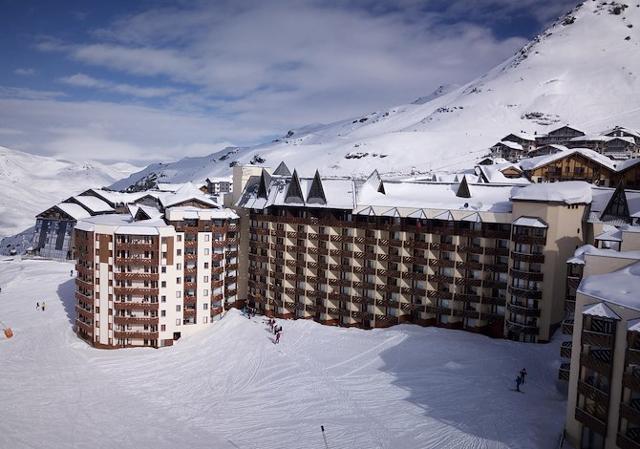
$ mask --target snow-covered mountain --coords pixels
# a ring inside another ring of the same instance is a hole
[[[493,144],[508,133],[521,130],[542,133],[568,123],[592,134],[616,125],[640,129],[640,8],[635,0],[626,7],[620,2],[586,1],[558,20],[515,55],[483,76],[461,87],[443,86],[432,94],[410,103],[325,125],[315,125],[292,130],[273,142],[248,148],[230,148],[206,157],[183,159],[174,163],[151,166],[113,186],[124,189],[142,178],[159,178],[166,182],[196,180],[228,174],[230,164],[251,162],[274,166],[282,160],[308,176],[318,167],[324,175],[369,173],[374,168],[389,175],[468,167]]]
[[[92,162],[82,164],[29,154],[0,146],[0,210],[0,237],[15,234],[34,224],[34,216],[56,203],[89,187],[106,186],[138,169],[128,164],[119,163],[113,166]]]

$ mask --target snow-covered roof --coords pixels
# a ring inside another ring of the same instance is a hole
[[[640,332],[640,319],[633,319],[635,320],[630,320],[627,322],[627,326],[628,326],[627,330],[633,332]]]
[[[161,219],[157,219],[134,221],[132,216],[128,214],[108,214],[89,217],[77,222],[76,229],[87,231],[94,231],[97,226],[109,226],[115,228],[113,232],[117,234],[148,235],[159,235],[159,228],[163,228],[170,227]]]
[[[565,182],[531,184],[515,190],[510,199],[524,201],[533,201],[556,202],[567,204],[586,204],[591,203],[592,197],[591,184],[581,181],[567,181]]]
[[[618,229],[612,229],[614,230],[609,230],[601,233],[594,238],[596,240],[605,241],[609,241],[622,242],[622,231]]]
[[[476,166],[476,170],[483,175],[485,180],[490,183],[499,184],[506,184],[523,185],[531,183],[527,178],[523,177],[517,178],[508,178],[503,174],[503,170],[511,168],[522,171],[517,164],[506,163],[506,164],[480,165]]]
[[[597,248],[592,245],[584,245],[577,248],[574,253],[574,256],[567,260],[567,263],[576,264],[584,264],[587,256],[608,257],[621,259],[638,260],[640,261],[640,250],[634,251],[618,251],[606,248]]]
[[[522,216],[513,221],[513,225],[518,226],[532,227],[539,228],[548,228],[548,225],[542,220],[538,218],[534,217],[528,217]]]
[[[72,198],[83,206],[90,211],[94,213],[104,213],[113,212],[114,210],[108,203],[94,196],[87,196],[79,195]]]
[[[613,311],[610,307],[603,303],[597,303],[595,304],[585,304],[583,310],[583,315],[587,315],[600,317],[609,319],[618,320],[620,319],[620,316]]]
[[[71,217],[76,220],[80,220],[91,216],[89,212],[81,206],[77,204],[73,203],[60,203],[55,206]]]
[[[176,221],[184,219],[198,219],[207,220],[220,219],[224,220],[229,219],[238,219],[239,217],[234,211],[228,208],[205,209],[187,206],[188,207],[172,207],[165,210],[165,214],[168,220],[172,221]]]
[[[573,148],[564,150],[557,153],[530,158],[520,161],[520,167],[524,170],[533,170],[570,156],[575,154],[579,154],[595,162],[612,170],[616,170],[616,166],[613,160],[595,151],[584,148]]]
[[[93,192],[101,198],[108,202],[112,204],[127,204],[135,201],[149,194],[145,191],[141,192],[121,192],[113,191],[102,189],[90,189],[89,191]]]
[[[600,135],[586,135],[582,136],[575,137],[570,139],[570,141],[575,142],[609,142],[617,139],[625,141],[632,144],[636,142],[633,137],[624,137]]]
[[[509,148],[522,151],[523,150],[523,146],[520,144],[512,141],[504,140],[502,141],[500,141],[497,145],[501,144]]]
[[[578,288],[579,293],[617,305],[635,310],[640,312],[640,295],[637,294],[640,290],[640,262],[635,263],[620,270],[609,273],[593,275],[583,278]]]
[[[624,133],[632,135],[638,138],[640,138],[640,132],[633,129],[627,128],[620,126],[616,126],[616,127],[603,131],[602,134],[606,135],[618,132],[624,132]]]

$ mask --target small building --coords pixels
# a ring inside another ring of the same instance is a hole
[[[206,183],[207,193],[211,194],[211,195],[228,193],[232,191],[232,182],[230,178],[212,178],[214,179],[207,178]]]
[[[540,146],[550,144],[556,144],[567,145],[569,141],[573,138],[586,135],[585,133],[577,129],[571,127],[566,125],[552,131],[545,135],[540,135],[535,138],[536,146]]]
[[[525,132],[521,131],[522,132],[517,132],[511,133],[501,139],[501,141],[505,141],[514,142],[520,144],[523,148],[525,152],[527,152],[535,148],[536,145],[535,136],[529,134]]]
[[[497,158],[503,158],[511,162],[516,162],[522,158],[526,153],[523,146],[519,143],[514,142],[510,141],[500,141],[490,148],[491,153],[492,157]]]
[[[616,166],[612,160],[592,150],[580,148],[576,148],[545,156],[541,156],[520,161],[520,166],[532,182],[552,182],[576,180],[586,181],[598,185],[611,186],[616,170]]]
[[[602,134],[606,136],[615,137],[623,137],[632,138],[636,144],[640,144],[640,132],[636,130],[631,129],[620,126],[617,126],[613,128],[605,131]]]
[[[527,157],[530,158],[549,155],[558,153],[564,151],[568,149],[566,146],[557,144],[547,144],[535,148],[531,150],[527,153]]]

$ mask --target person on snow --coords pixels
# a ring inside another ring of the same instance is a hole
[[[45,303],[43,300],[42,304],[41,308],[42,306],[42,311],[45,311]]]
[[[73,270],[74,269],[70,270],[70,277],[73,277]]]
[[[516,379],[516,391],[518,392],[522,391],[520,390],[520,386],[522,383],[522,378],[519,374]]]
[[[38,301],[36,304],[36,310],[39,310],[40,309],[40,305]]]
[[[279,331],[277,331],[275,339],[275,344],[279,344],[280,338],[281,336],[281,332]]]
[[[520,376],[522,380],[522,384],[526,383],[525,382],[525,380],[527,373],[526,368],[523,368],[520,372]]]

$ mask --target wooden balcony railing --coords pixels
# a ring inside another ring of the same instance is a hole
[[[114,323],[118,325],[159,325],[159,317],[138,317],[118,316],[114,316]]]
[[[611,334],[587,330],[583,330],[581,334],[581,343],[593,346],[608,348],[613,348],[614,342],[614,336]]]
[[[159,332],[143,331],[114,331],[114,337],[118,339],[146,339],[151,340],[159,338]]]
[[[117,301],[113,303],[115,310],[158,310],[159,306],[159,303],[143,302],[145,303],[133,302],[119,302]]]
[[[159,273],[133,272],[114,272],[114,280],[135,280],[146,281],[144,280],[153,281],[159,281]]]

